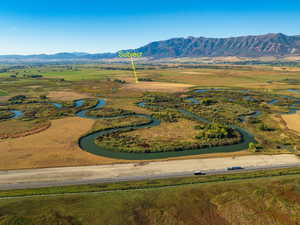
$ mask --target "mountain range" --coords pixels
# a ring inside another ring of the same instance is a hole
[[[173,38],[168,40],[152,42],[142,47],[136,49],[124,50],[129,51],[143,52],[143,56],[153,58],[166,58],[189,57],[210,57],[229,56],[250,57],[273,56],[277,56],[300,55],[300,35],[289,36],[281,33],[271,33],[271,34],[234,37],[226,38],[211,38],[199,37]],[[97,54],[81,53],[67,53],[48,54],[30,55],[0,55],[0,61],[38,61],[89,60],[109,59],[117,57],[117,53],[101,53]]]
[[[255,36],[246,36],[226,38],[209,38],[201,37],[175,38],[164,41],[153,42],[143,47],[137,49],[137,51],[142,51],[145,56],[158,57],[207,57],[230,56],[252,57],[267,56],[279,56],[300,54],[300,36],[289,36],[279,33],[277,34],[270,34]]]

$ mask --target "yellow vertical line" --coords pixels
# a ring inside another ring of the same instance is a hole
[[[133,70],[133,71],[135,78],[136,83],[138,83],[138,79],[135,67],[133,60],[133,58],[131,55],[130,59],[131,57],[131,62]]]

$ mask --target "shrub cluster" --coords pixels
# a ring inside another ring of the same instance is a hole
[[[159,111],[152,114],[151,116],[161,121],[166,122],[177,122],[180,117],[179,113],[169,110],[164,110],[166,111]]]
[[[0,110],[0,120],[3,120],[11,118],[13,115],[14,114],[7,110]]]
[[[15,96],[9,99],[8,101],[12,104],[22,103],[27,97],[24,95],[19,95]]]
[[[259,130],[264,131],[274,131],[275,129],[270,127],[263,123],[259,125]]]
[[[118,108],[100,108],[102,109],[98,109],[92,110],[87,112],[87,115],[91,116],[104,117],[109,117],[118,116],[133,115],[136,113],[131,111]]]
[[[149,82],[154,81],[150,78],[140,78],[137,80],[142,81]]]
[[[126,82],[125,80],[115,79],[114,78],[113,82],[123,84],[127,83]]]
[[[234,129],[228,126],[218,123],[212,123],[202,126],[196,126],[196,129],[200,129],[200,131],[196,138],[201,139],[205,138],[206,139],[218,139],[231,138],[236,136]]]

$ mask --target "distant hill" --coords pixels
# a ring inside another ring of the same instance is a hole
[[[67,61],[74,60],[92,60],[110,58],[116,57],[116,53],[102,53],[96,54],[82,53],[78,53],[74,52],[76,53],[67,53],[47,54],[27,55],[0,55],[0,61],[8,61],[12,62],[17,61],[15,62],[22,61],[31,61],[35,62],[40,61],[54,61],[69,60]]]
[[[281,33],[277,33],[275,34],[271,34],[252,36],[247,36],[224,38],[211,38],[199,37],[177,38],[173,38],[168,40],[152,42],[142,47],[141,47],[131,51],[143,52],[143,55],[147,57],[158,58],[164,58],[169,57],[173,58],[178,57],[210,57],[229,56],[250,57],[273,56],[277,56],[300,55],[300,35],[288,36]],[[114,58],[118,53],[101,53],[97,54],[81,53],[66,53],[68,52],[49,55],[45,54],[33,55],[0,55],[0,62],[17,62],[21,61],[30,62],[55,61],[84,61]]]

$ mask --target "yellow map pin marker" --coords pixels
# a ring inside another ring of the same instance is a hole
[[[135,78],[135,82],[137,83],[139,82],[138,77],[136,71],[135,65],[133,59],[134,58],[138,58],[142,56],[142,52],[126,52],[124,53],[121,51],[118,52],[119,57],[126,58],[130,57],[129,58],[131,59],[131,63],[133,71],[134,76]]]

